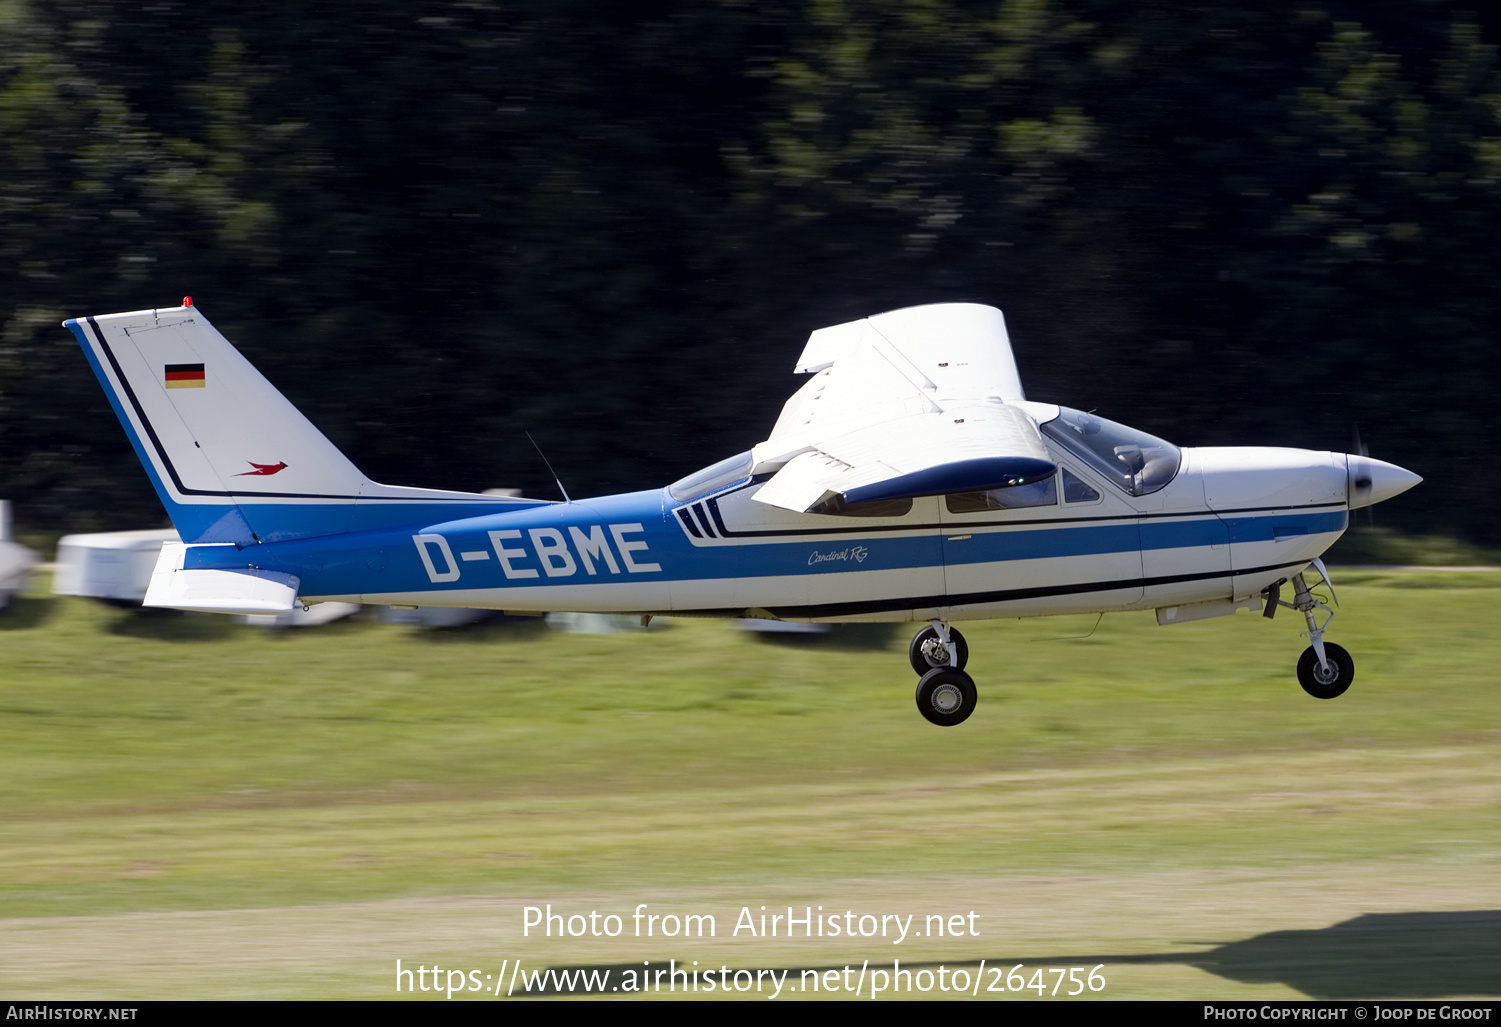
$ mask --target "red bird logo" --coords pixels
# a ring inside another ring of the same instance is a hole
[[[247,472],[243,472],[233,476],[258,476],[273,475],[284,469],[288,466],[285,462],[279,462],[275,464],[262,464],[251,461],[247,461],[254,469]]]

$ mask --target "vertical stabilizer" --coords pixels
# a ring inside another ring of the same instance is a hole
[[[183,541],[245,544],[330,534],[423,519],[425,506],[478,505],[466,515],[518,503],[474,494],[382,486],[371,482],[210,324],[198,307],[186,306],[72,319],[64,323],[80,341]]]

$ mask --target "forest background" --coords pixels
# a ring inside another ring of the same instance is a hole
[[[1501,484],[1486,467],[1496,423],[1501,253],[1501,8],[1436,0],[1236,4],[1049,0],[702,0],[280,3],[213,0],[127,5],[96,0],[0,0],[0,496],[15,501],[19,525],[51,531],[151,527],[163,513],[63,318],[195,301],[225,334],[375,480],[462,489],[509,486],[553,498],[557,488],[524,433],[534,434],[574,496],[652,487],[760,441],[798,381],[789,372],[810,330],[905,305],[965,299],[1003,308],[1029,397],[1091,409],[1186,445],[1281,444],[1348,452],[1357,432],[1373,454],[1424,474],[1424,486],[1376,513],[1384,525],[1501,544]]]

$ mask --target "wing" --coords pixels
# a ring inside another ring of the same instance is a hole
[[[973,304],[941,304],[904,309],[813,332],[795,370],[815,376],[788,401],[769,439],[754,449],[755,473],[776,472],[753,498],[770,505],[802,512],[835,495],[854,502],[1001,488],[1043,478],[1056,470],[1028,411],[1000,310]]]

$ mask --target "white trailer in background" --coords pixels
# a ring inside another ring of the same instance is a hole
[[[141,605],[163,544],[181,540],[173,528],[67,535],[58,542],[53,587],[54,594],[93,598],[116,605]]]
[[[7,607],[13,595],[22,591],[26,586],[30,569],[37,563],[37,554],[29,548],[14,542],[11,536],[11,518],[9,501],[0,500],[0,609]]]

